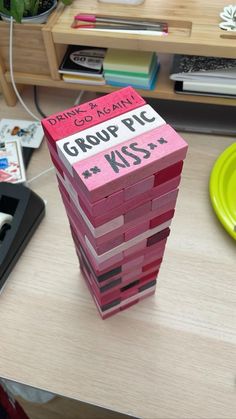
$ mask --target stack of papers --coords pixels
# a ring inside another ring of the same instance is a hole
[[[232,59],[212,57],[193,56],[183,55],[174,55],[173,64],[170,76],[172,80],[176,81],[175,86],[176,93],[182,93],[197,94],[232,97],[236,96],[236,59]]]
[[[159,62],[156,53],[152,52],[146,52],[126,50],[108,49],[105,57],[103,66],[105,79],[108,84],[116,86],[130,86],[141,89],[152,90],[155,85],[159,68]]]
[[[59,68],[59,72],[62,76],[63,80],[66,82],[94,85],[105,85],[105,80],[103,76],[103,61],[105,56],[106,50],[105,48],[100,48],[85,46],[79,46],[69,45],[64,56]]]

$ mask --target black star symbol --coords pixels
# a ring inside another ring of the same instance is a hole
[[[94,168],[90,168],[90,171],[94,174],[96,174],[102,171],[96,166],[92,167]]]
[[[161,144],[167,143],[167,141],[162,137],[157,141]]]
[[[153,149],[157,147],[157,145],[153,143],[149,143],[148,145],[151,150],[155,150]]]
[[[83,172],[82,174],[86,180],[88,178],[93,175],[88,171],[90,170],[87,170]]]

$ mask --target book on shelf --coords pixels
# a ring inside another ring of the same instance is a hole
[[[170,79],[183,82],[184,81],[192,80],[204,82],[212,82],[212,80],[219,83],[226,82],[229,80],[234,80],[236,83],[236,59],[232,59],[217,57],[207,57],[192,55],[194,56],[186,55],[174,55],[173,60],[172,67],[170,73]]]
[[[208,96],[219,97],[232,98],[236,98],[236,89],[235,85],[231,84],[208,83],[204,83],[195,81],[176,81],[175,84],[174,89],[176,93],[180,94]]]
[[[62,74],[62,78],[65,82],[72,83],[76,83],[88,85],[105,85],[106,83],[104,78],[98,78],[78,76],[69,74]]]
[[[65,75],[65,74],[69,75],[80,76],[99,80],[104,79],[103,74],[103,63],[106,51],[106,48],[102,48],[86,46],[81,46],[69,45],[59,67],[59,73]]]

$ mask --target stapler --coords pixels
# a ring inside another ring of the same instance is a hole
[[[16,184],[5,182],[0,182],[0,291],[4,284],[9,274],[38,226],[45,215],[45,205],[43,200],[35,193],[27,187],[22,184]]]

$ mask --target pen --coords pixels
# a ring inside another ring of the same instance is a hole
[[[159,28],[161,30],[166,32],[168,31],[168,27],[167,23],[157,22],[142,21],[125,19],[126,18],[115,18],[105,17],[101,16],[97,17],[94,15],[83,14],[79,14],[75,16],[74,17],[75,21],[81,21],[93,23],[99,22],[104,23],[122,24],[138,26],[143,27],[155,28]]]
[[[147,31],[164,32],[163,29],[159,28],[147,27],[142,27],[134,25],[112,25],[92,24],[78,24],[74,23],[70,26],[73,28],[82,29],[107,29],[112,31],[113,30],[120,30],[135,31],[133,30],[139,31],[137,30]]]

